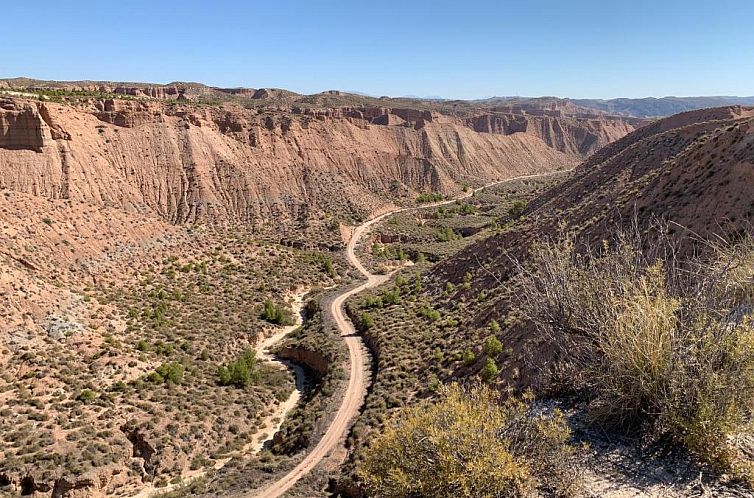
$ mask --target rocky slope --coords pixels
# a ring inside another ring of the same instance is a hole
[[[466,248],[435,267],[430,274],[435,292],[441,292],[449,281],[459,289],[451,295],[451,302],[465,301],[464,314],[471,318],[465,327],[482,327],[493,319],[503,322],[509,315],[512,326],[504,333],[512,352],[503,363],[501,370],[506,381],[519,386],[538,382],[539,367],[547,356],[547,348],[528,328],[518,325],[513,312],[515,297],[506,292],[504,283],[515,273],[514,260],[524,261],[532,244],[550,237],[557,238],[567,233],[573,234],[582,243],[596,246],[611,238],[619,228],[637,227],[644,232],[658,220],[666,221],[682,252],[703,249],[693,242],[711,237],[736,238],[740,233],[751,230],[751,220],[754,215],[754,191],[751,187],[754,162],[754,108],[727,107],[679,114],[645,127],[604,148],[572,172],[569,178],[533,200],[524,213],[523,218],[507,230]],[[474,299],[481,291],[488,296],[482,301]]]
[[[754,212],[751,184],[754,159],[754,109],[735,106],[682,113],[648,125],[600,150],[575,170],[570,178],[534,200],[525,212],[526,220],[514,229],[471,248],[469,253],[460,253],[437,272],[447,275],[464,275],[469,260],[476,257],[495,268],[507,267],[508,257],[494,248],[502,247],[519,254],[535,238],[565,230],[577,233],[583,240],[594,243],[609,237],[617,227],[636,220],[641,228],[647,228],[654,218],[674,222],[676,232],[705,237],[713,235],[730,236],[747,227]]]
[[[457,193],[463,184],[479,184],[516,175],[570,167],[590,153],[632,131],[641,121],[609,116],[573,106],[485,108],[463,103],[433,103],[400,99],[377,99],[332,92],[306,97],[276,89],[217,89],[195,84],[146,85],[85,82],[66,84],[19,79],[4,81],[0,93],[0,186],[50,198],[75,199],[137,212],[150,211],[173,223],[201,220],[259,222],[266,219],[288,220],[318,218],[324,213],[367,215],[394,201],[407,202],[419,192]]]
[[[361,416],[351,434],[352,451],[345,474],[357,467],[370,434],[380,429],[389,415],[419,398],[431,397],[439,384],[455,381],[474,382],[486,377],[503,389],[534,389],[545,398],[552,387],[550,374],[555,352],[552,344],[520,315],[516,259],[525,265],[531,245],[572,233],[579,243],[598,248],[620,228],[647,231],[658,218],[669,222],[681,252],[696,249],[695,241],[718,236],[734,239],[743,232],[751,233],[751,220],[754,215],[754,108],[728,107],[679,114],[643,127],[597,152],[559,183],[532,199],[522,214],[512,211],[496,218],[501,229],[492,236],[466,246],[422,273],[421,265],[411,266],[382,288],[349,301],[349,311],[366,337],[376,359],[377,370]],[[640,451],[628,451],[628,444],[600,441],[601,448],[586,463],[592,474],[590,486],[598,496],[693,496],[694,480],[709,482],[713,496],[740,496],[682,461],[657,463]],[[362,496],[352,480],[344,477],[341,487],[353,496]],[[486,341],[492,335],[502,342],[497,352],[487,353]],[[494,360],[492,373],[484,372],[486,357]],[[411,226],[408,221],[394,221],[394,230]],[[646,482],[636,482],[636,476],[657,475]],[[399,242],[393,246],[408,251],[410,246]],[[414,223],[415,232],[423,226]]]
[[[466,127],[428,115],[382,109],[341,109],[300,113],[174,107],[152,102],[96,101],[81,109],[59,104],[5,100],[0,115],[0,186],[53,199],[74,199],[136,212],[151,211],[172,222],[207,220],[257,221],[269,217],[288,219],[307,218],[323,212],[370,213],[386,203],[387,199],[429,190],[449,193],[460,189],[460,185],[542,170],[570,167],[577,157],[548,146],[537,137],[523,132],[512,135],[477,133]]]

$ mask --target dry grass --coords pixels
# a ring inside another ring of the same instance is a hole
[[[512,397],[501,403],[497,393],[487,388],[477,386],[466,391],[455,384],[443,388],[440,400],[434,404],[426,402],[404,409],[398,421],[388,425],[385,431],[374,439],[358,472],[370,496],[385,498],[399,498],[419,496],[448,497],[527,497],[539,488],[561,496],[570,496],[577,489],[578,475],[573,466],[573,452],[567,443],[570,434],[564,418],[558,411],[551,418],[531,413],[528,404]]]
[[[601,251],[581,250],[570,239],[557,244],[544,244],[534,249],[531,264],[521,268],[522,311],[552,342],[560,352],[558,379],[563,387],[580,391],[592,398],[591,413],[594,421],[624,430],[643,429],[645,434],[665,437],[683,445],[702,460],[751,480],[746,461],[728,443],[730,436],[745,430],[754,410],[754,331],[751,314],[752,307],[754,243],[750,238],[736,245],[710,246],[712,257],[680,260],[668,240],[650,241],[621,235],[615,247],[604,246]]]

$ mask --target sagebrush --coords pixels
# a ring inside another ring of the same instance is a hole
[[[522,313],[553,343],[559,354],[557,379],[563,386],[589,395],[592,416],[596,422],[625,430],[642,429],[649,434],[677,441],[707,462],[751,479],[743,469],[750,466],[729,444],[730,437],[745,430],[754,412],[754,328],[752,318],[754,287],[754,242],[748,238],[736,244],[705,244],[706,256],[680,258],[672,243],[661,236],[648,240],[622,234],[613,245],[606,243],[598,251],[578,246],[570,239],[533,248],[530,264],[521,267]]]

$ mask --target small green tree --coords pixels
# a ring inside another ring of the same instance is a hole
[[[178,384],[182,381],[185,368],[183,365],[177,362],[170,362],[168,363],[163,363],[147,376],[147,380],[155,384],[169,383]]]
[[[218,383],[223,386],[234,386],[240,388],[245,388],[252,381],[256,382],[259,378],[259,374],[257,370],[256,354],[254,350],[248,349],[238,359],[218,368],[217,377],[218,375]]]
[[[497,365],[495,361],[489,356],[485,361],[485,363],[480,373],[480,376],[484,381],[489,382],[498,376],[499,370]]]
[[[518,199],[519,200],[514,201],[509,211],[509,215],[514,219],[518,219],[522,217],[526,209],[528,204],[526,201]]]
[[[462,357],[462,361],[465,366],[470,366],[476,363],[477,359],[476,354],[470,349],[468,349],[463,352]]]
[[[331,259],[327,258],[325,258],[323,264],[323,270],[326,274],[332,278],[334,278],[338,275],[336,270],[335,269]]]
[[[281,305],[277,305],[272,301],[268,299],[264,303],[260,318],[268,322],[279,325],[292,325],[294,321],[290,311],[282,306]]]
[[[503,350],[503,346],[500,340],[492,334],[486,338],[483,344],[483,349],[484,353],[491,357],[499,355]]]
[[[374,323],[372,316],[367,312],[363,312],[360,317],[360,326],[362,330],[367,330],[373,327]]]

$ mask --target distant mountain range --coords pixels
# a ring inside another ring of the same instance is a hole
[[[561,107],[570,103],[579,107],[603,112],[608,114],[639,118],[661,118],[682,112],[733,105],[754,106],[754,96],[747,97],[729,96],[675,97],[671,96],[658,98],[653,97],[641,98],[589,99],[582,99],[546,97],[497,96],[477,100],[467,101],[479,105],[505,106],[546,107],[556,106]],[[441,102],[464,102],[457,100],[444,99],[440,97],[422,97],[408,96],[404,98]]]
[[[612,114],[618,114],[643,118],[667,116],[683,112],[705,108],[720,107],[728,105],[754,105],[754,96],[748,97],[724,96],[711,96],[707,97],[669,97],[655,98],[651,97],[638,99],[620,98],[607,100],[593,99],[569,99],[577,105],[602,111]]]
[[[744,97],[728,96],[620,98],[610,99],[577,99],[546,96],[540,97],[500,96],[471,100],[450,99],[439,96],[422,96],[408,95],[400,97],[376,96],[361,92],[331,90],[311,95],[303,95],[287,90],[275,88],[218,88],[192,82],[174,82],[166,84],[109,82],[103,81],[45,81],[25,78],[0,79],[0,89],[52,89],[91,92],[114,92],[127,95],[157,98],[176,98],[180,95],[193,100],[236,101],[248,104],[250,100],[258,103],[269,104],[273,101],[277,103],[327,107],[369,105],[385,106],[387,101],[393,106],[453,111],[503,107],[509,109],[513,107],[524,109],[564,109],[569,106],[572,114],[576,107],[618,116],[638,118],[660,118],[687,111],[733,105],[754,106],[754,96]]]

